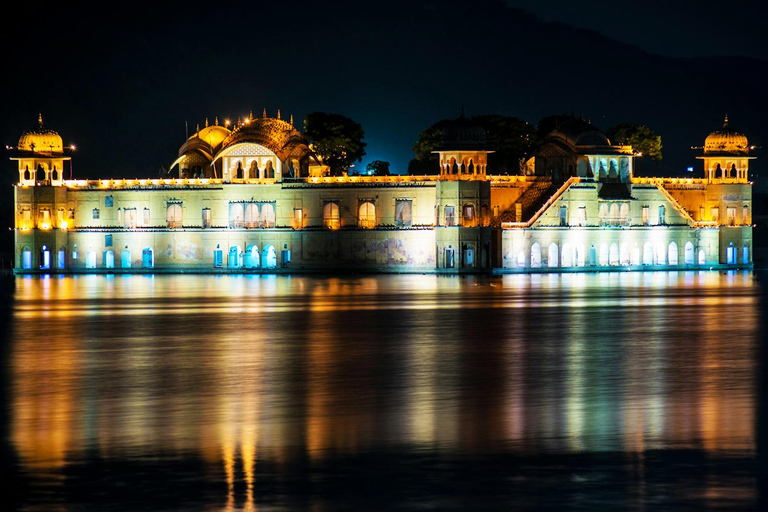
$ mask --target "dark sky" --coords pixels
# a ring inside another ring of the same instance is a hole
[[[185,136],[185,121],[192,133],[197,123],[260,113],[293,115],[298,126],[309,111],[338,112],[359,121],[365,128],[368,154],[358,168],[375,159],[389,160],[395,172],[404,172],[419,132],[440,119],[457,117],[463,106],[469,115],[492,113],[519,117],[535,123],[544,115],[572,112],[583,115],[603,129],[624,120],[648,124],[664,137],[666,167],[677,169],[696,164],[689,146],[702,144],[707,133],[719,126],[725,113],[758,144],[763,139],[766,89],[761,73],[768,71],[766,35],[759,25],[762,14],[736,1],[714,9],[701,2],[676,7],[674,2],[643,2],[641,7],[620,7],[611,2],[539,2],[531,6],[512,0],[441,1],[395,0],[385,3],[335,2],[331,8],[320,2],[249,3],[117,4],[118,12],[106,11],[103,3],[81,6],[30,4],[16,17],[3,19],[4,89],[0,125],[1,142],[13,145],[42,111],[46,124],[78,147],[74,170],[78,177],[152,176],[173,161]],[[690,58],[708,56],[724,57],[717,61]]]

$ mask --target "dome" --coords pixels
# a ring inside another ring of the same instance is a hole
[[[584,132],[576,138],[575,145],[578,146],[611,146],[610,141],[607,136],[598,130],[594,129],[595,130],[589,130]]]
[[[211,148],[215,148],[221,144],[230,134],[231,132],[225,127],[217,125],[208,126],[199,131],[196,136],[208,143]]]
[[[591,124],[582,118],[578,117],[572,117],[561,122],[553,131],[548,134],[548,138],[554,138],[559,139],[571,146],[610,146],[610,141],[604,134]]]
[[[485,129],[478,125],[474,124],[468,119],[462,117],[451,122],[441,132],[441,140],[439,146],[439,150],[448,151],[458,150],[459,151],[482,151],[487,150],[488,143],[487,136]]]
[[[728,118],[726,115],[723,127],[719,130],[714,131],[706,138],[704,149],[705,154],[720,154],[718,153],[733,155],[747,155],[749,150],[748,140],[745,135],[729,127]]]
[[[58,133],[44,128],[41,115],[39,115],[38,122],[32,129],[24,132],[21,136],[18,143],[18,149],[22,151],[29,151],[39,153],[63,153],[63,147],[62,139]]]

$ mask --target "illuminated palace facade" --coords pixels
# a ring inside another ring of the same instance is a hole
[[[250,117],[232,127],[207,124],[184,142],[172,167],[173,178],[69,180],[63,171],[67,158],[60,136],[39,123],[22,135],[11,159],[18,162],[19,179],[15,187],[15,272],[20,273],[98,272],[225,272],[244,273],[368,271],[379,272],[488,273],[568,270],[742,268],[752,265],[751,184],[748,179],[749,149],[747,138],[726,125],[707,136],[703,154],[704,178],[634,178],[632,147],[612,145],[605,135],[582,119],[570,119],[551,132],[521,175],[491,175],[487,168],[488,149],[485,131],[461,119],[445,130],[438,150],[440,173],[433,176],[331,176],[293,123],[265,115],[259,118]]]

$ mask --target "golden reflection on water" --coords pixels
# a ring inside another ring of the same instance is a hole
[[[220,469],[227,484],[226,509],[254,506],[260,460],[281,464],[304,453],[310,460],[394,446],[484,453],[498,451],[619,451],[640,453],[650,449],[754,450],[755,356],[758,321],[757,288],[751,273],[647,273],[512,275],[494,279],[411,276],[335,278],[232,276],[97,276],[17,278],[12,317],[12,443],[28,468],[55,470],[94,451],[106,458],[170,452],[195,452]],[[236,496],[237,482],[244,483],[245,496]]]

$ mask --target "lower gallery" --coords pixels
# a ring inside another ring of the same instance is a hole
[[[493,175],[487,168],[488,146],[484,131],[461,118],[444,130],[438,151],[439,174],[427,176],[332,176],[291,122],[265,116],[239,122],[232,128],[214,124],[197,131],[182,145],[168,177],[153,179],[64,179],[66,155],[60,135],[39,123],[22,135],[11,159],[18,162],[19,179],[15,186],[15,273],[56,273],[220,272],[225,273],[370,272],[471,274],[516,272],[744,268],[753,266],[748,138],[726,125],[707,136],[701,159],[704,165],[702,178],[642,178],[633,176],[635,154],[630,146],[613,145],[600,131],[580,118],[566,121],[550,134],[519,175]]]

